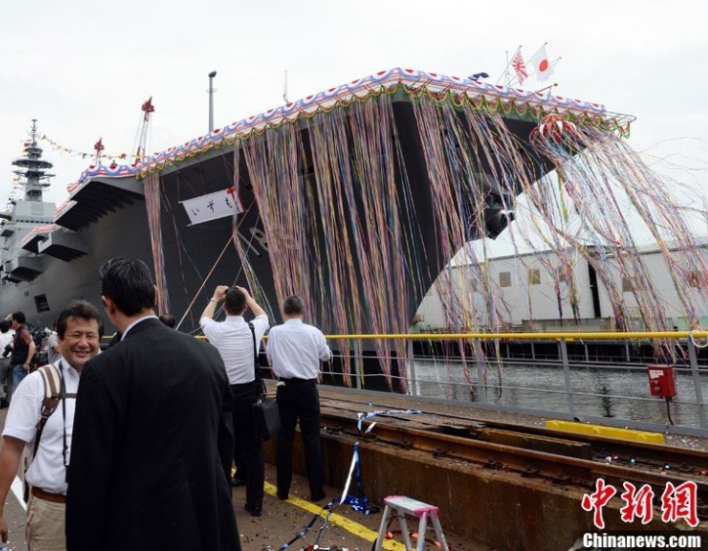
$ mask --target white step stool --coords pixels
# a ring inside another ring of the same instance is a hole
[[[421,502],[405,496],[389,496],[384,499],[385,509],[374,551],[381,551],[385,538],[387,526],[393,511],[396,512],[406,546],[406,551],[412,551],[411,543],[407,526],[405,515],[416,516],[419,520],[418,534],[416,551],[423,551],[425,547],[425,539],[428,517],[432,519],[436,535],[442,551],[449,551],[438,516],[438,507]]]

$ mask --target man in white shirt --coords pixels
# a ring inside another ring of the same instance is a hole
[[[287,500],[292,479],[292,449],[296,426],[299,418],[304,447],[311,501],[324,500],[323,475],[320,436],[320,406],[316,382],[320,372],[320,361],[330,361],[332,355],[322,332],[313,326],[303,323],[304,301],[300,296],[289,296],[283,303],[284,324],[271,328],[268,339],[267,354],[275,375],[279,378],[277,398],[281,424],[277,442],[277,496]]]
[[[233,288],[222,285],[216,288],[212,298],[202,314],[200,325],[209,342],[218,350],[224,362],[233,397],[234,457],[238,469],[237,475],[246,481],[246,501],[245,508],[253,517],[262,515],[265,471],[262,444],[255,436],[253,417],[253,405],[261,395],[261,390],[255,379],[255,358],[260,347],[260,342],[269,326],[269,321],[265,312],[256,302],[245,288],[237,286]],[[213,319],[217,304],[224,299],[224,308],[227,316],[223,322],[218,322]],[[253,334],[243,315],[249,307],[255,316],[252,322],[254,330]]]
[[[31,549],[65,549],[65,510],[67,486],[67,469],[71,446],[76,394],[82,370],[87,361],[98,354],[103,327],[100,315],[96,308],[84,301],[74,301],[61,313],[58,322],[59,347],[63,357],[54,364],[59,373],[62,391],[56,408],[47,420],[40,435],[37,430],[45,396],[45,384],[41,373],[37,371],[28,375],[15,390],[3,432],[3,441],[0,453],[0,533],[3,542],[7,542],[9,529],[3,512],[9,489],[17,473],[22,455],[26,447],[33,460],[25,475],[26,481],[31,487],[25,531],[28,545]]]

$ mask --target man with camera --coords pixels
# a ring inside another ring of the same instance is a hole
[[[265,471],[262,444],[257,438],[254,431],[253,405],[262,393],[255,376],[254,359],[258,352],[261,340],[269,327],[269,321],[266,313],[245,288],[238,286],[231,288],[221,284],[215,290],[201,317],[200,323],[202,330],[210,343],[216,347],[224,362],[231,387],[233,399],[234,461],[237,467],[237,476],[246,481],[246,496],[245,510],[253,516],[262,516]],[[213,319],[217,304],[223,300],[226,317],[224,321],[218,322]],[[255,317],[252,321],[253,333],[243,316],[249,308]]]
[[[11,328],[13,324],[8,320],[2,320],[0,323],[0,349],[2,352],[0,359],[0,408],[9,407],[10,393],[12,389],[12,367],[9,356],[12,350],[12,343],[14,336],[14,332]]]
[[[36,350],[36,346],[26,323],[25,315],[21,310],[11,314],[12,328],[15,332],[10,363],[12,367],[12,390],[16,389],[20,383],[28,374]]]

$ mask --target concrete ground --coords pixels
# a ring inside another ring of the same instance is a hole
[[[245,487],[234,488],[234,506],[244,551],[276,551],[303,530],[326,502],[316,504],[306,501],[309,491],[306,478],[295,475],[289,501],[282,501],[275,496],[275,466],[266,464],[266,493],[263,516],[254,518],[242,509],[245,499]],[[321,533],[322,522],[316,521],[312,528],[303,538],[292,544],[289,548],[298,550],[317,543],[319,537],[319,546],[346,548],[350,550],[369,551],[378,532],[384,508],[377,514],[365,515],[361,512],[353,511],[351,506],[343,505],[335,509],[328,525]],[[450,548],[456,551],[490,551],[488,547],[464,541],[452,533],[444,532]],[[343,490],[325,486],[327,500],[340,495]],[[406,547],[392,541],[384,545],[384,549],[403,551]],[[434,543],[435,535],[430,525],[427,549],[439,549]],[[409,529],[418,528],[415,519],[409,519]],[[395,520],[389,529],[396,531],[400,528]],[[441,522],[444,531],[445,523],[442,517]],[[397,533],[398,542],[402,541]]]
[[[342,488],[325,487],[326,500],[317,504],[307,501],[309,491],[306,478],[294,474],[289,500],[281,501],[275,494],[275,466],[266,463],[266,494],[262,517],[253,517],[244,510],[245,498],[245,487],[233,488],[234,509],[244,551],[276,551],[302,531],[329,500],[336,496],[341,496]],[[303,537],[290,545],[289,550],[301,550],[318,542],[321,548],[329,547],[343,549],[369,551],[378,532],[383,510],[376,514],[367,515],[354,511],[350,505],[342,505],[334,510],[327,525],[324,529],[322,520],[315,521],[312,527]],[[4,506],[9,529],[8,551],[28,551],[24,541],[24,529],[25,511],[16,495],[10,490]],[[489,548],[465,541],[453,534],[444,532],[449,544],[456,551],[490,551]],[[385,550],[403,551],[405,547],[400,543],[391,541],[384,545]],[[426,549],[440,549],[434,545],[434,533],[431,525],[428,535],[429,541]],[[7,410],[0,410],[0,425],[4,426]],[[409,529],[417,529],[417,524],[412,518],[409,522]],[[394,531],[400,529],[396,520],[389,528]],[[445,522],[443,517],[441,521],[444,530]],[[400,533],[395,536],[400,541]]]
[[[234,508],[244,551],[276,551],[302,531],[326,503],[315,504],[308,501],[309,492],[306,479],[295,474],[289,501],[282,501],[275,496],[275,467],[266,463],[266,493],[263,516],[253,517],[243,509],[245,501],[245,487],[233,488]],[[288,550],[301,550],[318,542],[321,548],[334,547],[365,551],[371,550],[379,528],[383,511],[369,516],[352,510],[351,506],[345,505],[336,508],[326,528],[322,529],[322,521],[317,520],[303,538],[289,545]],[[359,393],[351,390],[332,390],[321,388],[321,398],[333,400],[361,400],[363,411],[387,408],[420,408],[425,410],[467,416],[471,419],[512,422],[524,425],[543,426],[545,419],[534,416],[456,406],[443,403],[434,404],[422,402],[418,403],[403,396]],[[10,532],[9,551],[27,551],[24,542],[24,511],[12,491],[8,496],[5,509]],[[457,551],[492,551],[492,549],[463,539],[446,530],[445,535],[451,548]],[[668,445],[704,450],[708,449],[707,439],[667,436]],[[342,488],[325,487],[327,500],[342,494]],[[383,549],[401,551],[405,548],[401,543],[388,542]],[[434,533],[429,530],[427,550],[440,549],[433,543]],[[3,427],[7,410],[0,410],[0,423]],[[390,525],[392,530],[398,530],[397,520]],[[417,527],[412,518],[408,528],[413,529]],[[442,517],[441,522],[444,530],[446,519]],[[410,496],[422,500],[425,496]]]

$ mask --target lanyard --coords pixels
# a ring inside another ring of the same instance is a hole
[[[66,387],[63,359],[58,361],[58,365],[60,374],[60,391],[59,396],[62,408],[62,448],[63,464],[65,468],[65,481],[68,481],[68,473],[67,452],[68,448],[67,443],[66,414]]]

